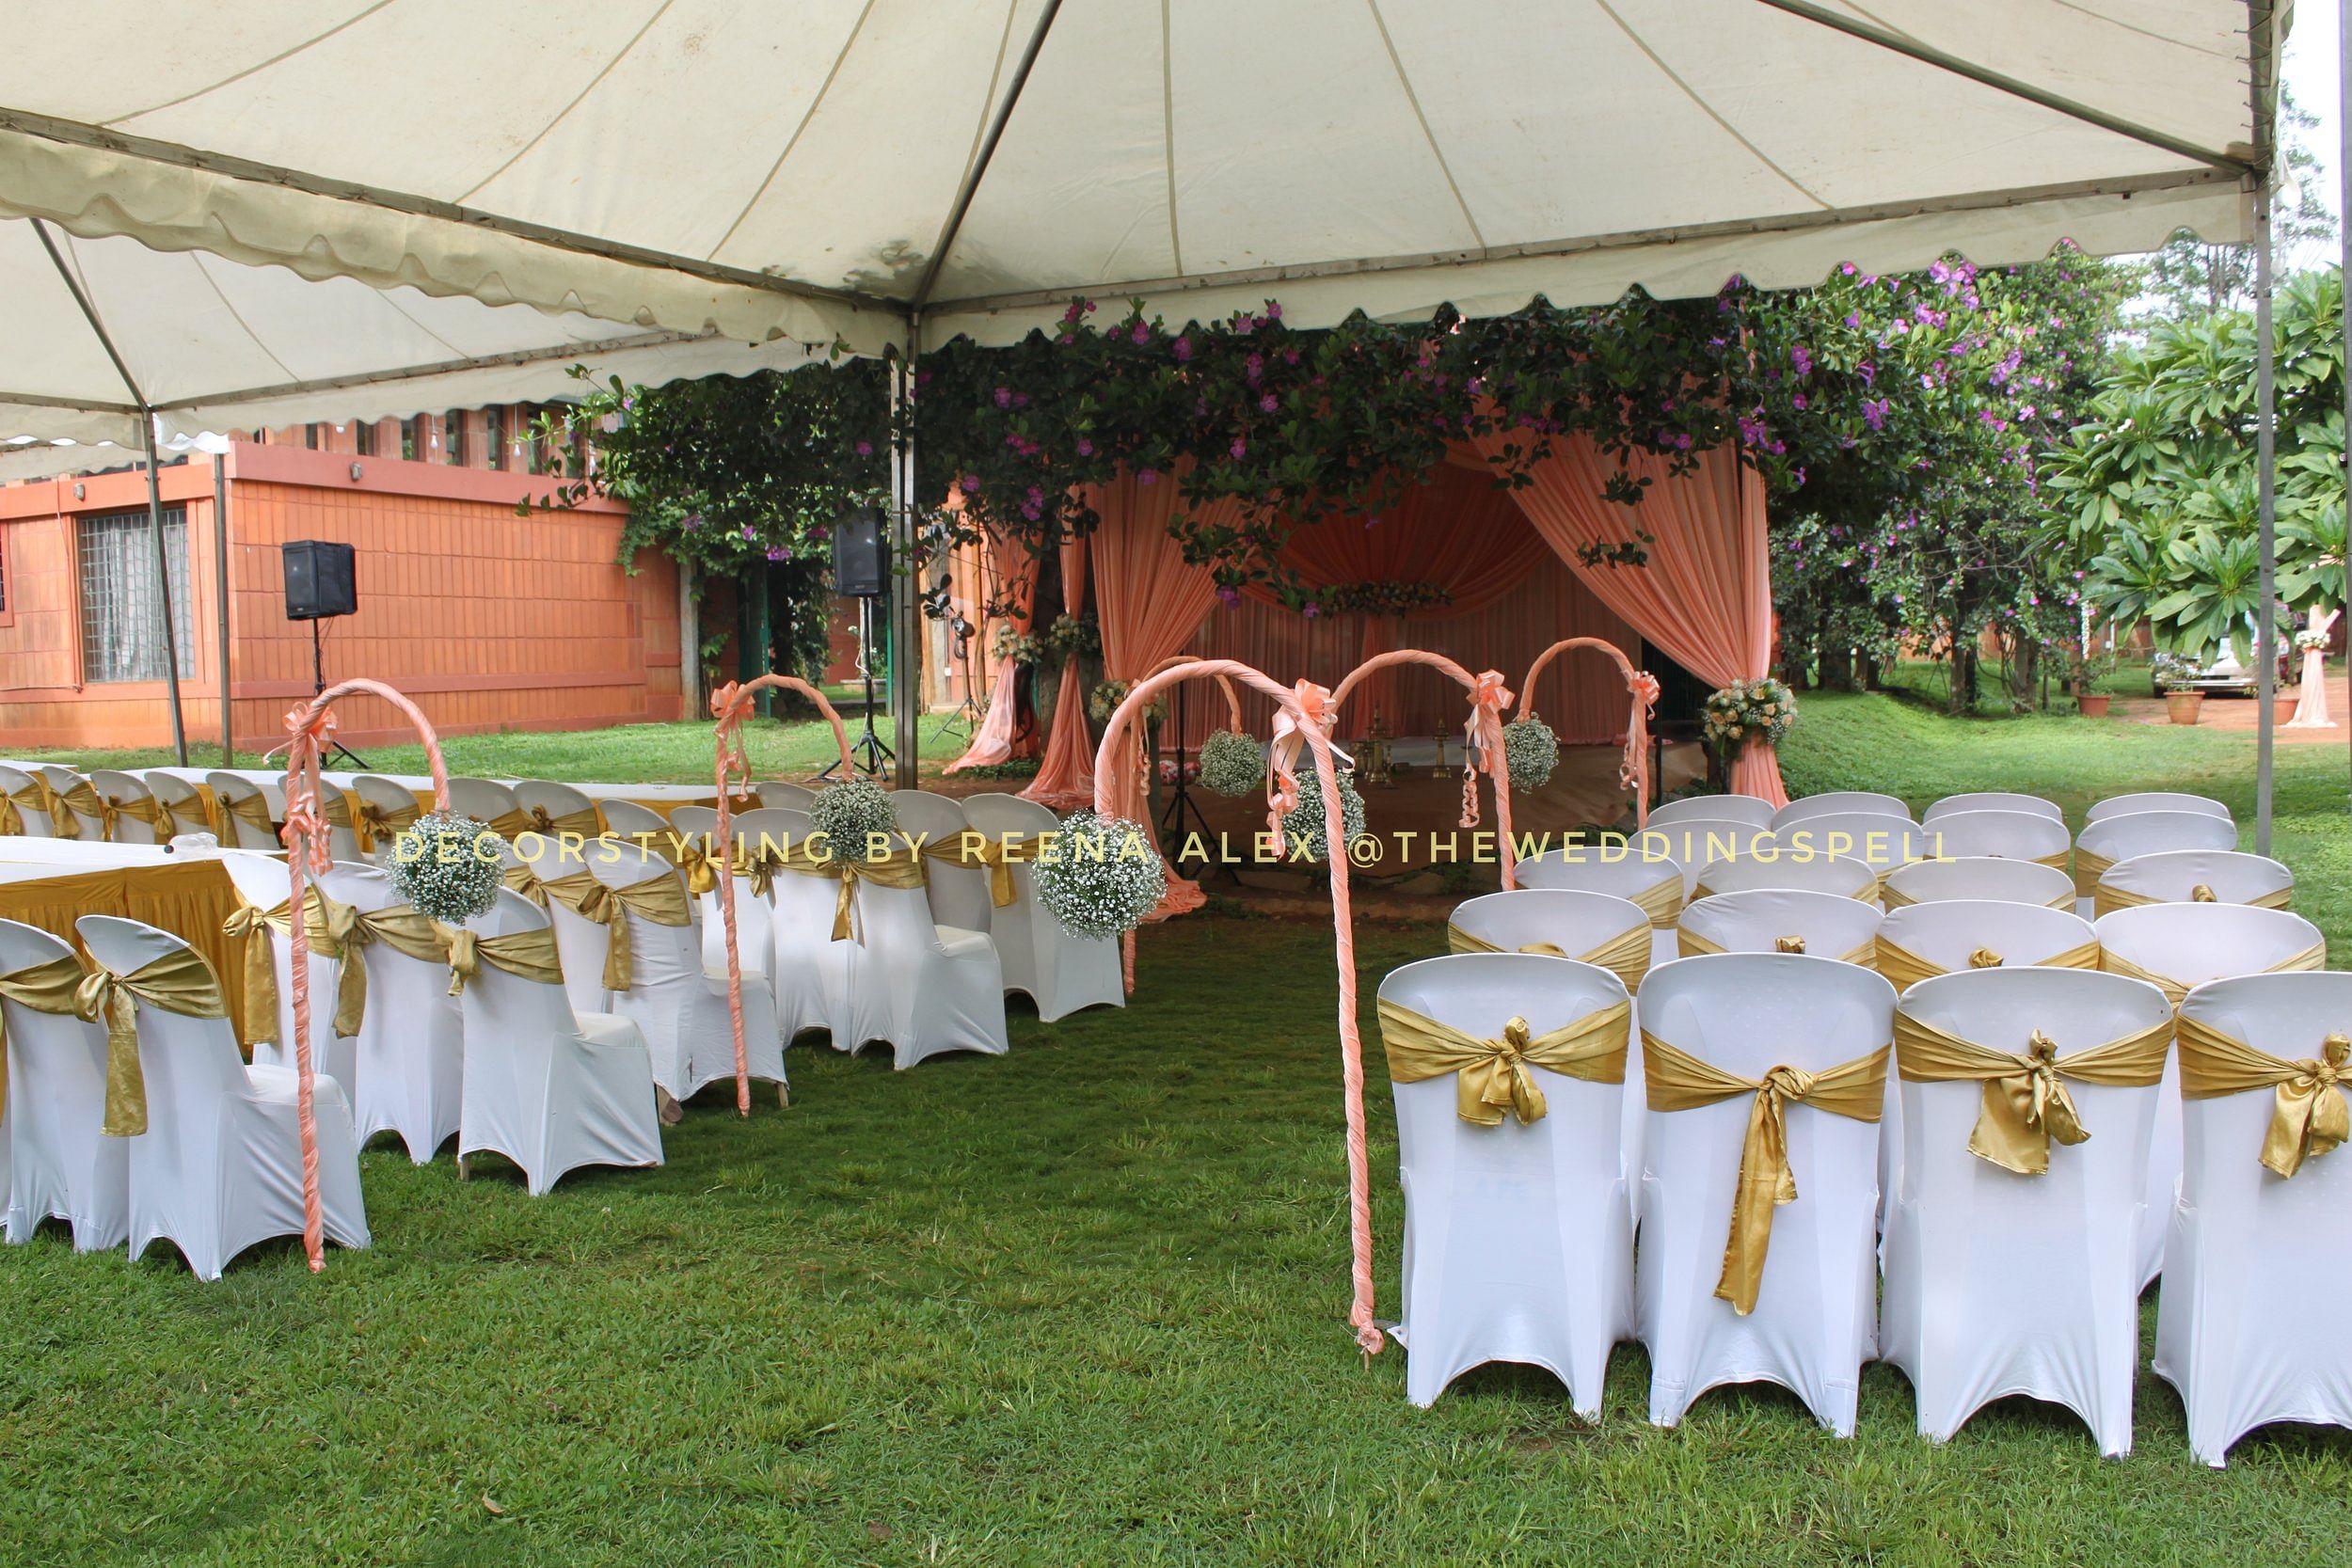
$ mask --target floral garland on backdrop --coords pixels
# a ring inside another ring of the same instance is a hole
[[[1732,684],[1708,695],[1704,707],[1704,732],[1708,742],[1731,748],[1756,739],[1775,747],[1796,721],[1796,699],[1788,687],[1775,678],[1764,677]]]
[[[1442,587],[1428,581],[1364,581],[1335,585],[1313,592],[1311,601],[1325,613],[1407,614],[1450,604],[1453,595]]]

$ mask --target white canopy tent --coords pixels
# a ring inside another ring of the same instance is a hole
[[[1841,260],[1887,272],[1956,249],[1985,264],[2037,259],[2062,238],[2102,254],[2151,249],[2184,226],[2215,242],[2261,238],[2283,6],[2249,0],[585,0],[487,8],[462,0],[249,0],[193,28],[164,0],[90,0],[18,18],[0,63],[0,218],[35,219],[68,254],[61,270],[30,223],[0,223],[12,350],[0,373],[0,427],[83,438],[152,408],[166,431],[512,398],[608,341],[607,367],[642,378],[794,362],[810,343],[906,351],[957,333],[1004,343],[1056,317],[1072,295],[1135,298],[1175,320],[1280,299],[1293,323],[1517,309],[1539,293],[1563,305],[1713,292],[1734,272],[1769,286],[1812,283]],[[90,290],[123,367],[79,331],[56,280],[74,267],[129,280]],[[899,755],[913,755],[911,685],[899,690]],[[898,606],[900,644],[915,641],[913,594]]]

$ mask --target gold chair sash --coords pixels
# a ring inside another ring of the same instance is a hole
[[[2177,1009],[2189,990],[2201,982],[2185,982],[2142,967],[2110,950],[2103,951],[2100,967],[2107,972],[2123,974],[2157,985]],[[2324,940],[2269,967],[2261,973],[2284,973],[2320,970],[2325,967],[2326,950]]]
[[[2077,847],[2074,851],[2072,869],[2078,896],[2095,898],[2099,880],[2115,863],[2114,860]]]
[[[176,823],[158,799],[151,795],[141,795],[112,802],[119,818],[125,817],[146,825],[159,843],[166,843],[178,832]]]
[[[2209,885],[2201,883],[2194,886],[2188,900],[2167,900],[2114,885],[2103,879],[2093,892],[2095,913],[2102,916],[2119,910],[2176,901],[2211,903],[2219,901]],[[2286,909],[2291,907],[2293,889],[2290,885],[2242,902],[2250,907]]]
[[[306,936],[315,951],[339,960],[335,1035],[356,1038],[363,1025],[368,997],[368,974],[362,949],[378,942],[411,958],[437,964],[449,961],[444,928],[405,904],[373,911],[363,911],[310,889],[306,910]]]
[[[27,829],[22,812],[24,808],[39,810],[41,806],[38,790],[29,786],[24,790],[12,793],[0,789],[0,836],[26,836]]]
[[[1677,933],[1677,950],[1680,957],[1705,956],[1724,953],[1726,949],[1708,939],[1685,927],[1678,927]],[[1875,955],[1873,943],[1867,942],[1854,949],[1838,957],[1841,961],[1870,968]],[[1774,952],[1803,954],[1807,950],[1803,936],[1784,936],[1776,939]]]
[[[118,825],[120,814],[115,802],[99,792],[91,781],[80,778],[62,794],[63,802],[76,817],[97,819],[102,842],[119,842]]]
[[[1475,1125],[1493,1128],[1514,1114],[1522,1125],[1531,1125],[1548,1114],[1546,1098],[1528,1069],[1534,1067],[1594,1083],[1623,1084],[1630,1030],[1631,1004],[1619,1003],[1536,1037],[1523,1018],[1509,1019],[1502,1039],[1477,1037],[1383,998],[1377,1005],[1377,1021],[1392,1083],[1419,1083],[1451,1072],[1457,1075],[1457,1116]]]
[[[1798,1196],[1788,1158],[1786,1107],[1800,1103],[1857,1121],[1874,1123],[1881,1120],[1889,1048],[1883,1045],[1867,1054],[1814,1073],[1776,1065],[1759,1081],[1745,1080],[1688,1053],[1643,1028],[1644,1068],[1649,1109],[1670,1113],[1699,1108],[1749,1093],[1754,1099],[1741,1153],[1729,1232],[1715,1296],[1730,1302],[1738,1315],[1751,1314],[1757,1299],[1775,1209]]]
[[[1881,889],[1881,901],[1888,911],[1916,904],[1918,900],[1882,880]],[[2072,912],[2076,908],[2076,897],[2071,890],[2041,905]],[[2035,863],[2051,863],[2045,861]]]
[[[151,820],[158,840],[163,843],[184,833],[202,832],[221,837],[210,790],[200,785],[191,785],[192,797],[175,800],[153,788],[151,783],[151,795],[154,815]],[[183,810],[195,813],[194,817],[183,814]]]
[[[1026,862],[1044,835],[989,835],[972,830],[959,834],[924,840],[920,850],[924,856],[948,863],[973,868],[985,868],[990,874],[991,901],[993,908],[1007,908],[1016,901],[1018,895],[1010,865]]]
[[[782,867],[798,875],[837,878],[839,889],[831,936],[832,941],[854,940],[862,943],[862,921],[856,917],[855,890],[860,883],[869,881],[883,887],[900,890],[923,888],[928,884],[922,854],[904,844],[885,856],[855,859],[836,856],[812,847],[824,835],[813,833],[791,845],[781,857]]]
[[[681,878],[668,871],[630,885],[616,887],[603,883],[589,871],[581,871],[541,880],[547,895],[607,931],[607,947],[602,984],[606,990],[624,993],[633,986],[633,959],[628,915],[632,912],[656,924],[675,927],[691,924],[691,910]]]
[[[1629,993],[1637,990],[1650,964],[1651,928],[1647,924],[1633,927],[1582,954],[1569,955],[1555,943],[1540,942],[1519,946],[1516,952],[1565,958],[1609,969],[1617,975]],[[1488,953],[1507,951],[1449,922],[1447,927],[1450,951],[1457,954]]]
[[[534,831],[549,838],[561,839],[564,835],[572,834],[585,840],[600,836],[605,830],[600,812],[592,800],[585,808],[556,816],[544,806],[535,804],[521,810],[522,831]]]
[[[2352,1077],[2352,1037],[2339,1031],[2324,1037],[2320,1057],[2292,1060],[2273,1056],[2197,1019],[2184,1016],[2178,1022],[2182,1093],[2186,1100],[2206,1100],[2275,1086],[2274,1107],[2260,1154],[2260,1164],[2281,1178],[2294,1178],[2307,1158],[2324,1156],[2352,1138],[2352,1105],[2348,1105],[2344,1081]]]
[[[1879,874],[1861,887],[1851,891],[1845,895],[1863,902],[1876,902],[1882,895],[1883,874]],[[1720,895],[1719,892],[1702,879],[1692,889],[1691,902],[1694,903],[1704,898]]]
[[[231,798],[221,798],[220,804],[230,817],[245,823],[267,834],[273,843],[278,842],[283,825],[271,816],[267,799],[257,791]]]
[[[245,901],[222,923],[222,934],[242,942],[243,997],[243,1037],[248,1045],[279,1044],[279,993],[277,985],[273,934],[292,935],[291,899],[265,910]]]
[[[548,909],[548,897],[543,883],[530,864],[516,863],[505,866],[501,873],[501,880],[504,886],[517,893],[541,909]]]
[[[704,840],[671,831],[628,834],[628,841],[638,845],[679,870],[684,877],[688,895],[696,897],[715,892],[718,881],[717,864]]]
[[[1628,895],[1628,898],[1645,911],[1654,927],[1664,928],[1675,927],[1685,902],[1682,876],[1678,870],[1670,873],[1654,884]]]
[[[373,855],[381,845],[391,843],[401,832],[413,825],[424,814],[422,809],[413,799],[404,806],[388,807],[355,792],[351,797],[352,806],[346,813],[351,818],[349,823],[362,853]],[[338,825],[331,808],[327,819],[330,825]]]
[[[1877,969],[1900,992],[1918,981],[1951,973],[1881,934],[1876,940]],[[2095,939],[2034,961],[2031,967],[2042,967],[2095,970],[2100,966],[2101,950]],[[1972,970],[2006,966],[2006,955],[1981,946],[1971,953],[1967,966]]]
[[[448,995],[458,996],[485,963],[533,984],[562,985],[563,976],[551,925],[501,936],[488,938],[460,927],[441,927],[451,975]]]
[[[487,825],[500,836],[511,842],[523,833],[534,831],[532,817],[518,807],[502,813],[491,819]]]
[[[77,959],[70,955],[0,974],[0,998],[45,1014],[70,1016],[76,1014],[76,992],[87,973]],[[0,1115],[6,1112],[8,1088],[8,1062],[5,1008],[0,1008]]]
[[[2016,1174],[2036,1176],[2047,1173],[2051,1139],[2071,1147],[2090,1138],[2062,1079],[2109,1086],[2146,1086],[2159,1083],[2173,1028],[2169,1018],[2144,1031],[2060,1057],[2056,1043],[2038,1030],[2030,1034],[2025,1053],[2013,1053],[1965,1040],[1899,1008],[1895,1027],[1898,1074],[1903,1081],[1920,1083],[1982,1081],[1982,1108],[1968,1143],[1968,1151]]]
[[[148,1129],[147,1103],[137,1041],[136,1005],[145,1004],[184,1016],[227,1020],[227,1009],[217,978],[200,954],[184,946],[126,975],[97,966],[81,977],[75,991],[75,1011],[86,1020],[104,1022],[108,1036],[107,1085],[101,1134],[125,1137],[142,1135]]]

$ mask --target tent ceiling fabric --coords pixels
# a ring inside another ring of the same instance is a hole
[[[2250,234],[2249,167],[2265,164],[2280,8],[2252,0],[1063,0],[1007,114],[1048,0],[570,0],[559,8],[442,0],[246,0],[191,30],[166,0],[87,0],[22,17],[0,61],[0,214],[48,219],[94,260],[119,235],[165,255],[144,286],[163,315],[240,316],[254,343],[227,346],[177,387],[181,396],[407,367],[435,332],[468,357],[476,345],[432,317],[436,305],[536,307],[578,335],[692,334],[714,370],[822,341],[870,353],[898,340],[920,279],[934,270],[923,333],[1011,341],[1074,295],[1137,297],[1174,319],[1281,299],[1293,322],[1516,309],[1539,292],[1560,304],[1710,293],[1735,271],[1772,286],[1815,281],[1840,260],[1893,271],[1955,248],[1986,264],[2036,258],[2063,237],[2103,253],[2152,248],[2179,227],[2229,242]],[[12,362],[79,387],[89,356],[61,325]],[[309,296],[301,280],[405,289],[399,309],[364,317],[348,290]],[[960,224],[950,220],[999,114],[1004,129]],[[1828,24],[1838,20],[1967,68],[1948,69]],[[501,352],[550,347],[545,327],[505,332]],[[106,70],[87,69],[90,40],[105,39]]]

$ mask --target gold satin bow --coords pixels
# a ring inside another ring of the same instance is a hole
[[[242,942],[244,1036],[247,1045],[280,1044],[279,1011],[273,934],[290,935],[292,930],[291,899],[267,910],[244,902],[223,921],[222,934]]]
[[[1875,941],[1877,970],[1900,992],[1918,981],[1955,972],[1947,970],[1881,934]],[[2034,960],[2031,966],[2091,970],[2100,967],[2101,951],[2095,940]],[[1970,970],[2005,966],[2005,956],[1983,946],[1971,952],[1967,963]]]
[[[600,836],[604,830],[599,810],[592,800],[586,807],[555,816],[543,804],[533,804],[524,809],[525,828],[559,841],[567,833],[585,840]]]
[[[69,955],[0,974],[0,999],[49,1015],[72,1016],[76,1013],[76,991],[86,973],[76,958]],[[5,1007],[0,1007],[0,1115],[6,1112],[8,1084],[8,1061]]]
[[[402,807],[387,807],[363,796],[357,796],[357,808],[349,823],[361,852],[373,855],[381,844],[394,840],[400,832],[417,822],[422,814],[421,808],[413,800]],[[327,820],[335,826],[335,818],[331,809]]]
[[[447,995],[459,996],[468,983],[478,975],[483,962],[532,984],[562,985],[563,977],[552,927],[547,926],[490,938],[461,927],[442,927],[447,945],[446,958],[452,974]]]
[[[183,946],[126,975],[97,966],[79,979],[75,994],[75,1012],[87,1021],[104,1022],[108,1035],[107,1085],[101,1134],[125,1137],[142,1135],[148,1129],[147,1106],[136,1029],[136,1006],[143,1003],[188,1017],[227,1019],[227,1010],[217,978],[200,954]]]
[[[1643,1029],[1644,1067],[1649,1109],[1669,1113],[1699,1108],[1746,1093],[1754,1097],[1743,1142],[1728,1237],[1714,1296],[1728,1301],[1741,1317],[1754,1310],[1768,1253],[1774,1211],[1798,1196],[1788,1157],[1787,1107],[1801,1103],[1856,1121],[1877,1123],[1883,1111],[1888,1046],[1812,1074],[1783,1065],[1771,1069],[1761,1080],[1745,1080],[1692,1055]]]
[[[2167,902],[2182,901],[2151,895],[2120,886],[2103,877],[2094,895],[2095,914],[2103,916],[2120,910]],[[2275,889],[2241,902],[2250,907],[2288,910],[2292,903],[2293,890],[2291,886]],[[2223,902],[2209,884],[2198,883],[2191,887],[2188,902],[2206,903]]]
[[[0,790],[0,836],[25,836],[27,829],[22,814],[19,795]],[[28,788],[19,794],[30,798],[36,793]],[[26,800],[22,804],[34,805],[34,800]]]
[[[607,943],[602,983],[607,991],[625,992],[633,987],[633,951],[628,917],[633,913],[660,925],[675,927],[691,925],[691,913],[683,884],[675,873],[666,871],[634,884],[611,887],[586,870],[542,881],[546,892],[588,921],[607,928]]]
[[[119,842],[119,811],[115,802],[100,793],[88,779],[78,779],[63,793],[62,801],[75,816],[97,819],[102,842]]]
[[[1583,954],[1568,955],[1557,943],[1540,942],[1522,945],[1515,950],[1518,953],[1567,958],[1612,970],[1630,993],[1637,991],[1649,966],[1651,947],[1651,927],[1637,926]],[[1449,921],[1448,933],[1450,950],[1455,954],[1494,953],[1505,950]]]
[[[1785,935],[1776,938],[1774,951],[1778,953],[1804,955],[1806,951],[1806,942],[1803,935]]]
[[[715,861],[703,840],[672,832],[633,834],[630,840],[679,870],[684,878],[688,894],[695,897],[715,892],[719,880]]]
[[[1377,1003],[1377,1021],[1392,1083],[1419,1083],[1452,1072],[1457,1076],[1457,1114],[1462,1120],[1483,1127],[1498,1127],[1511,1115],[1527,1126],[1545,1117],[1547,1100],[1529,1069],[1534,1067],[1594,1083],[1623,1084],[1629,1035],[1630,1003],[1619,1003],[1537,1037],[1523,1018],[1509,1019],[1501,1038],[1479,1038],[1384,998]]]
[[[765,898],[771,895],[775,875],[788,866],[788,856],[771,841],[763,839],[756,843],[737,842],[732,861],[733,873],[737,878],[749,880],[755,897]]]
[[[548,897],[544,884],[531,866],[523,863],[506,865],[501,874],[503,886],[516,892],[542,910],[548,909]]]
[[[2183,1015],[2178,1025],[2182,1094],[2189,1100],[2213,1099],[2275,1085],[2274,1107],[2260,1155],[2260,1164],[2283,1179],[2294,1177],[2307,1159],[2324,1156],[2352,1138],[2352,1107],[2347,1106],[2345,1080],[2352,1077],[2352,1038],[2339,1031],[2326,1037],[2319,1058],[2292,1060],[2273,1056],[2199,1020]]]
[[[1707,956],[1724,953],[1728,949],[1701,934],[1681,927],[1677,933],[1677,951],[1680,957]],[[1838,956],[1838,960],[1863,967],[1871,967],[1875,957],[1875,942],[1867,942],[1848,953]],[[1775,939],[1775,952],[1803,954],[1806,951],[1803,936],[1785,936]]]
[[[813,847],[823,834],[812,834],[792,845],[782,859],[784,868],[800,875],[835,878],[839,886],[831,935],[831,941],[855,940],[862,943],[862,923],[856,917],[855,891],[860,882],[870,881],[883,887],[901,890],[926,887],[927,881],[922,854],[904,845],[884,856],[866,858],[842,857]]]
[[[2024,1054],[2001,1051],[1965,1040],[1898,1008],[1895,1027],[1898,1074],[1903,1081],[1920,1083],[1982,1081],[1981,1109],[1968,1142],[1969,1152],[2017,1174],[2036,1176],[2047,1173],[2051,1139],[2071,1147],[2090,1137],[2063,1080],[2110,1086],[2149,1086],[2160,1082],[2173,1024],[2169,1018],[2144,1031],[2060,1057],[2056,1043],[2038,1029],[2030,1033]]]

